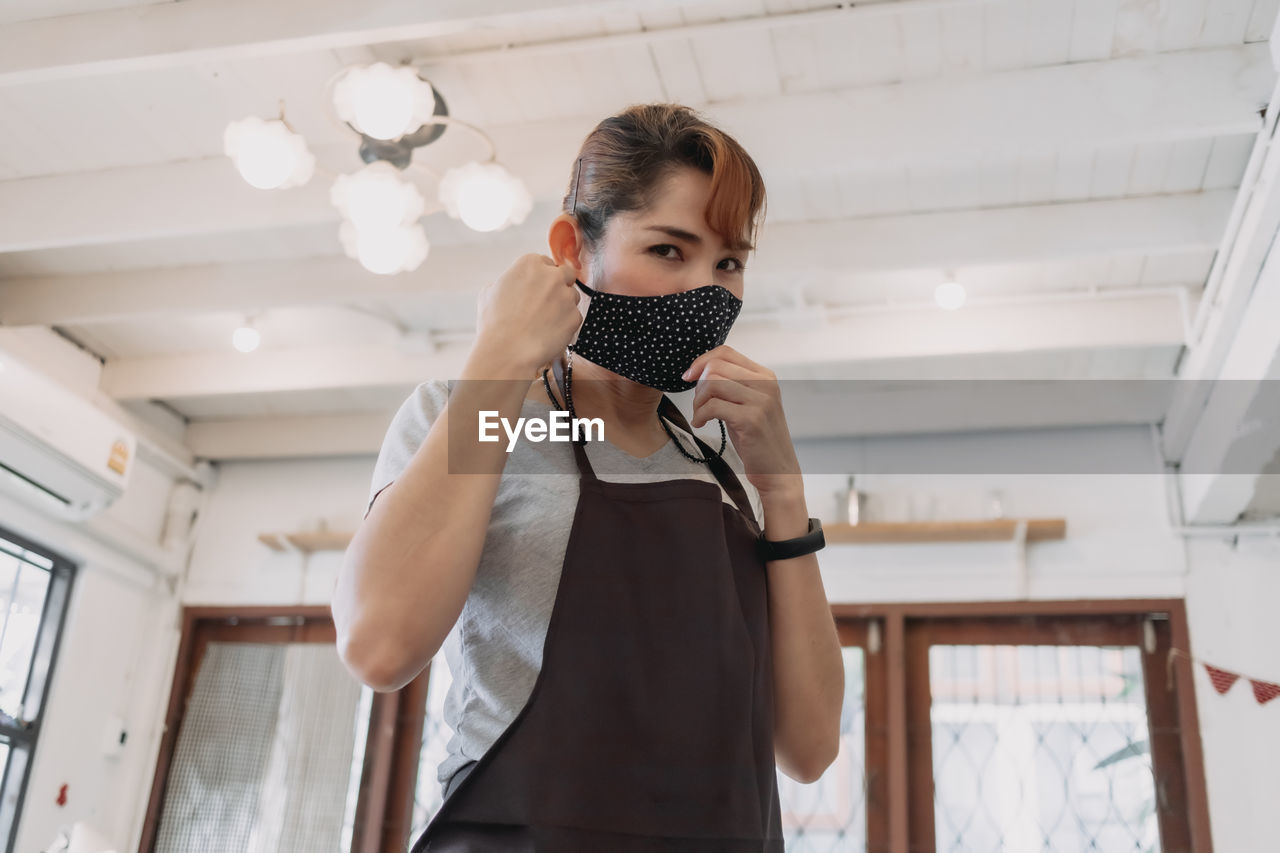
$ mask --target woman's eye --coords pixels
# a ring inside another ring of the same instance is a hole
[[[650,248],[650,251],[665,259],[674,259],[676,256],[665,254],[664,250],[670,249],[679,252],[679,248],[672,244],[660,244]],[[745,264],[739,259],[735,257],[730,257],[721,262],[730,261],[736,265],[730,272],[741,273],[746,269]]]

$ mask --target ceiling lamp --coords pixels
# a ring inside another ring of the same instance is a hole
[[[449,170],[441,181],[439,189],[440,200],[449,216],[462,220],[467,225],[478,232],[489,232],[524,222],[532,208],[532,198],[525,185],[497,163],[471,163]]]
[[[429,244],[422,226],[417,223],[382,228],[360,229],[349,221],[344,221],[339,229],[339,239],[347,256],[356,259],[370,272],[383,275],[412,271],[418,268],[426,258],[429,250]]]
[[[963,306],[967,297],[965,288],[949,273],[945,280],[935,288],[934,297],[938,306],[945,310],[956,310]]]
[[[364,135],[379,140],[394,140],[416,130],[431,119],[435,112],[437,97],[432,86],[408,66],[393,67],[381,61],[370,66],[348,68],[333,86],[332,101],[339,117]]]
[[[260,334],[254,327],[252,318],[246,318],[242,325],[233,332],[232,339],[233,347],[241,353],[250,353],[258,348],[260,341]]]
[[[330,192],[331,201],[347,220],[359,229],[391,228],[413,223],[421,217],[425,209],[425,201],[417,186],[403,179],[399,170],[386,161],[375,161],[352,175],[338,175]]]
[[[345,253],[374,273],[388,274],[416,269],[428,255],[429,243],[418,219],[429,212],[421,190],[402,173],[412,165],[437,181],[440,207],[476,231],[491,232],[525,221],[532,208],[532,198],[526,186],[496,161],[496,149],[491,138],[480,128],[450,116],[442,95],[411,66],[395,67],[379,62],[368,66],[345,68],[333,75],[326,86],[336,113],[345,126],[360,136],[359,154],[366,166],[350,176],[319,167],[334,178],[329,199],[344,217],[338,234]],[[307,181],[316,165],[303,140],[284,122],[283,103],[279,119],[268,121],[252,116],[226,126],[224,146],[249,184],[264,189],[295,186]],[[449,170],[441,177],[434,169],[412,162],[414,151],[431,144],[456,124],[481,137],[488,156]]]
[[[305,184],[313,174],[316,159],[310,152],[303,137],[295,133],[280,119],[264,120],[257,116],[251,116],[229,123],[224,131],[224,151],[234,162],[241,175],[250,185],[260,189],[286,188]]]

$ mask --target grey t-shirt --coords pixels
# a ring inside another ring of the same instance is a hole
[[[453,733],[437,774],[444,784],[460,767],[482,756],[527,703],[540,668],[544,642],[579,494],[579,475],[569,442],[530,442],[521,438],[508,457],[498,488],[474,582],[460,616],[443,643],[443,650],[454,680],[445,698],[444,718]],[[392,482],[406,467],[449,398],[445,380],[429,380],[420,384],[399,408],[387,432],[375,466],[366,517],[376,495]],[[686,459],[670,441],[648,457],[638,458],[610,444],[607,440],[587,442],[587,456],[600,479],[621,482],[644,482],[688,478],[716,481],[706,466]],[[758,524],[764,526],[759,494],[744,475],[741,461],[730,441],[723,455],[745,488]],[[552,411],[549,401],[524,400],[521,416],[544,418]],[[713,421],[696,432],[712,449],[719,448],[719,428]],[[693,443],[678,432],[688,450]],[[722,486],[722,500],[733,504]],[[503,448],[507,439],[499,428]]]

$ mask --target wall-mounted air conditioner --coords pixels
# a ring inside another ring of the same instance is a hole
[[[121,496],[129,481],[136,450],[136,436],[91,403],[0,350],[0,490],[67,520],[83,520],[107,507]]]

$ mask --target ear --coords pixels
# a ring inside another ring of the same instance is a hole
[[[585,263],[585,249],[581,229],[576,219],[568,214],[562,213],[552,221],[549,231],[548,244],[551,256],[557,264],[568,263],[576,269],[581,279]]]

